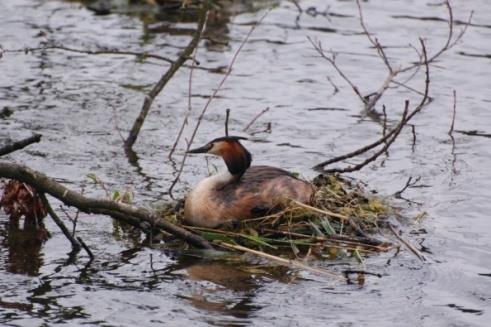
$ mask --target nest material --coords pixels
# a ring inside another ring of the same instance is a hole
[[[311,205],[291,201],[280,210],[262,217],[242,221],[234,225],[206,228],[184,225],[182,210],[176,210],[171,206],[166,206],[160,210],[162,216],[171,221],[197,233],[212,243],[221,244],[232,244],[272,254],[287,254],[295,256],[315,255],[322,258],[336,258],[353,255],[359,258],[361,253],[386,251],[391,248],[391,244],[376,239],[371,236],[379,228],[380,222],[386,218],[391,209],[378,197],[367,193],[360,184],[355,184],[337,175],[320,175],[313,180],[316,191]]]

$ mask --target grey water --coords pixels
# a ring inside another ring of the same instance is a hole
[[[452,1],[456,37],[473,11],[475,15],[462,40],[430,66],[430,104],[414,118],[416,141],[409,127],[405,128],[387,155],[351,175],[400,208],[402,234],[428,258],[424,263],[406,249],[367,257],[362,264],[354,260],[309,263],[334,269],[344,266],[380,273],[383,277],[367,276],[364,286],[335,283],[304,271],[274,267],[254,258],[223,260],[141,246],[139,235],[133,235],[107,217],[80,214],[77,231],[96,255],[91,266],[83,252],[73,261],[68,260],[69,244],[50,219],[45,220],[52,237],[39,247],[18,242],[6,216],[0,212],[0,324],[7,326],[101,325],[108,326],[214,325],[219,326],[488,326],[491,319],[491,172],[488,165],[491,161],[491,98],[489,78],[491,71],[491,3],[482,0]],[[337,52],[336,63],[365,95],[378,90],[388,72],[361,28],[355,1],[297,1],[302,11],[291,1],[227,1],[225,8],[209,19],[206,34],[198,49],[199,69],[193,69],[190,124],[186,128],[184,138],[189,138],[203,106],[223,76],[223,72],[253,24],[268,12],[241,52],[230,76],[205,116],[194,143],[199,145],[222,134],[226,107],[231,109],[230,132],[250,138],[245,144],[253,154],[255,163],[274,165],[300,173],[307,179],[317,175],[310,167],[326,159],[354,150],[381,136],[380,117],[362,114],[362,103],[330,64],[316,53],[307,37],[322,43],[323,49]],[[4,52],[0,62],[0,111],[7,108],[11,115],[0,116],[0,142],[21,139],[37,132],[43,135],[42,142],[0,159],[24,164],[43,172],[72,189],[103,197],[105,192],[86,177],[92,172],[112,190],[132,190],[136,205],[147,207],[166,199],[186,142],[181,142],[172,161],[167,158],[188,107],[189,68],[181,68],[157,98],[136,143],[137,163],[129,163],[121,143],[139,112],[146,94],[169,65],[156,59],[117,54],[91,55],[63,50]],[[113,49],[156,54],[173,59],[185,47],[196,25],[196,15],[177,17],[144,6],[135,11],[122,5],[106,15],[98,15],[78,1],[4,0],[0,1],[0,43],[3,50],[43,47],[47,44],[86,50]],[[448,33],[447,10],[439,1],[362,1],[366,25],[382,44],[394,68],[416,61],[419,36],[424,38],[431,56],[445,44]],[[404,99],[416,104],[425,85],[422,69],[405,87],[391,87],[375,108],[380,115],[385,104],[390,125],[396,123],[404,108]],[[180,196],[222,162],[194,156],[188,160],[174,195]],[[393,194],[403,188],[409,176],[420,180],[402,194],[406,200],[393,198]],[[457,93],[454,144],[448,134],[452,119],[454,89]],[[247,131],[243,129],[257,114],[269,107]]]

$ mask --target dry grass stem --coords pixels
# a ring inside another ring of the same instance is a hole
[[[402,243],[414,254],[422,261],[426,261],[426,259],[422,253],[418,250],[411,244],[400,236],[398,231],[390,224],[389,223],[389,228],[396,238]]]

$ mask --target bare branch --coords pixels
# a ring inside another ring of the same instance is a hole
[[[299,4],[297,0],[288,0],[294,4],[300,14],[303,13],[303,9],[302,8]]]
[[[196,58],[198,50],[198,47],[196,47],[193,53],[193,55],[191,67],[189,75],[188,86],[188,109],[186,113],[185,117],[182,123],[179,131],[175,141],[168,156],[169,159],[172,159],[172,156],[182,136],[185,127],[188,123],[189,117],[192,111],[192,82],[193,74],[196,62]]]
[[[415,92],[419,92],[407,86],[406,83],[414,77],[420,67],[425,65],[425,62],[430,63],[434,62],[444,53],[456,45],[466,32],[467,28],[471,23],[473,13],[470,14],[467,24],[457,37],[454,39],[454,18],[452,8],[448,0],[445,1],[449,16],[448,21],[449,31],[445,43],[435,54],[423,61],[422,55],[418,53],[419,61],[400,68],[394,69],[390,63],[382,45],[378,40],[373,38],[365,23],[361,5],[359,0],[356,0],[360,18],[360,22],[363,30],[369,41],[377,51],[379,56],[388,70],[388,75],[377,91],[372,93],[374,96],[363,96],[355,83],[350,80],[340,68],[336,65],[334,53],[330,58],[322,49],[320,43],[316,44],[310,39],[309,40],[320,55],[325,59],[329,61],[332,66],[338,73],[351,87],[354,92],[365,106],[365,112],[368,113],[373,109],[390,85],[394,84],[405,87]],[[403,82],[394,81],[396,77],[403,73],[411,71],[411,70],[417,70]]]
[[[457,99],[456,90],[453,90],[453,112],[451,125],[449,130],[448,133],[449,136],[453,136],[454,127],[456,115],[456,105]]]
[[[44,174],[22,165],[0,162],[0,177],[18,180],[30,185],[36,189],[40,194],[45,193],[49,194],[69,206],[73,206],[86,213],[102,214],[127,223],[141,229],[147,230],[151,228],[156,228],[161,229],[199,248],[211,248],[211,245],[204,239],[199,236],[173,224],[166,220],[158,217],[146,209],[110,200],[90,198],[68,189]]]
[[[228,125],[230,113],[230,109],[228,107],[226,110],[225,128],[225,136],[229,137],[229,130]]]
[[[459,35],[453,41],[453,28],[454,24],[453,9],[448,0],[445,0],[445,4],[448,11],[449,18],[448,19],[448,24],[449,28],[446,41],[442,48],[430,57],[426,58],[428,63],[432,63],[435,61],[444,53],[455,46],[458,42],[464,35],[467,30],[467,28],[470,24],[473,16],[473,12],[470,13],[469,18],[467,22]],[[423,65],[424,63],[420,61],[399,70],[401,74],[402,73],[413,69]]]
[[[409,102],[406,99],[404,112],[401,120],[397,127],[391,132],[392,136],[390,139],[388,139],[384,147],[362,162],[356,165],[340,169],[337,168],[333,169],[324,170],[325,173],[342,173],[353,172],[359,170],[368,164],[375,160],[381,155],[387,151],[391,144],[395,141],[402,129],[405,125],[408,112]]]
[[[125,142],[125,150],[131,149],[137,138],[147,115],[155,99],[177,71],[190,57],[195,48],[197,47],[206,23],[208,15],[208,0],[205,0],[203,3],[197,29],[193,37],[187,46],[177,59],[161,77],[159,81],[154,86],[150,92],[145,97],[141,111],[139,115],[135,121]]]
[[[413,151],[414,153],[417,140],[416,128],[414,124],[410,124],[411,128],[412,138],[412,142],[411,147],[412,153]]]
[[[356,0],[357,7],[358,7],[360,22],[365,34],[374,47],[377,51],[379,56],[383,61],[387,68],[390,73],[393,73],[393,70],[390,64],[386,54],[382,46],[376,38],[374,40],[371,36],[371,34],[368,30],[365,24],[362,10],[361,5],[359,0]]]
[[[89,264],[94,260],[94,256],[92,252],[88,246],[86,244],[81,237],[77,237],[77,239],[84,249],[89,256],[90,259],[88,263]]]
[[[402,238],[399,234],[401,232],[397,231],[389,222],[389,228],[397,239],[401,242],[414,254],[422,261],[426,261],[426,259],[420,251],[418,250],[411,244],[407,241]]]
[[[401,199],[402,197],[402,193],[408,189],[409,188],[414,186],[421,180],[421,176],[418,177],[413,180],[413,178],[414,177],[410,176],[407,181],[404,187],[400,190],[394,193],[394,197]]]
[[[418,106],[405,116],[404,115],[397,127],[391,130],[378,140],[364,147],[344,155],[336,157],[320,163],[314,166],[313,169],[324,172],[338,172],[342,173],[355,171],[360,169],[377,158],[381,154],[385,152],[395,140],[395,139],[405,125],[418,113],[425,107],[428,102],[429,87],[430,83],[429,66],[427,55],[426,47],[423,39],[420,39],[425,69],[425,89],[421,101]],[[334,169],[324,170],[324,167],[333,163],[357,156],[366,152],[382,144],[385,143],[385,146],[381,149],[384,151],[379,151],[361,163],[360,164],[342,169]],[[405,114],[409,103],[406,100]]]
[[[314,48],[321,56],[323,58],[328,61],[343,79],[350,85],[354,92],[359,98],[363,103],[366,103],[367,101],[363,95],[359,92],[358,88],[344,73],[338,66],[336,62],[336,54],[332,52],[331,53],[331,57],[327,56],[322,48],[322,44],[320,42],[316,43],[309,37],[307,37],[310,42]]]
[[[59,217],[54,211],[51,206],[44,193],[39,193],[41,199],[48,212],[53,220],[60,229],[65,236],[70,242],[72,247],[72,251],[74,254],[79,252],[80,251],[82,247],[80,243],[75,239],[63,222]]]
[[[242,131],[245,132],[257,121],[257,119],[268,111],[269,111],[270,107],[267,107],[264,109],[255,116],[253,118],[243,129]]]
[[[16,151],[22,149],[27,146],[34,143],[40,142],[41,138],[41,135],[37,134],[25,139],[8,144],[0,148],[0,156],[2,156]]]

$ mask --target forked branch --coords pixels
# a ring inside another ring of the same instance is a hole
[[[429,65],[427,58],[427,53],[425,44],[422,38],[420,40],[422,51],[422,55],[425,68],[425,86],[422,98],[419,104],[410,112],[408,112],[409,101],[406,101],[405,109],[400,122],[397,127],[393,129],[374,142],[368,145],[347,154],[330,159],[320,163],[313,167],[313,169],[325,172],[352,172],[360,169],[369,163],[377,159],[382,154],[387,151],[390,146],[395,140],[405,125],[428,104],[430,80]],[[341,169],[333,169],[325,170],[324,167],[333,163],[341,161],[361,155],[375,148],[382,144],[386,144],[383,148],[361,163],[354,166]]]
[[[472,20],[473,12],[471,12],[467,23],[458,35],[454,38],[454,18],[452,6],[448,0],[444,2],[448,12],[448,31],[446,40],[443,46],[434,54],[425,59],[418,52],[418,61],[399,68],[395,69],[391,63],[382,45],[377,38],[372,38],[372,34],[368,29],[364,17],[360,0],[356,0],[359,13],[360,24],[371,45],[375,48],[379,57],[386,67],[388,72],[387,76],[380,87],[374,92],[372,92],[370,97],[364,96],[357,85],[352,81],[336,63],[336,54],[331,51],[326,52],[322,47],[321,42],[315,42],[309,39],[313,46],[320,56],[329,62],[343,80],[347,82],[353,91],[363,104],[365,113],[370,112],[376,105],[388,88],[393,84],[399,87],[402,86],[414,91],[419,92],[405,85],[417,74],[412,74],[405,82],[399,82],[395,79],[403,73],[418,69],[427,63],[430,64],[437,60],[444,53],[452,48],[461,40]]]

